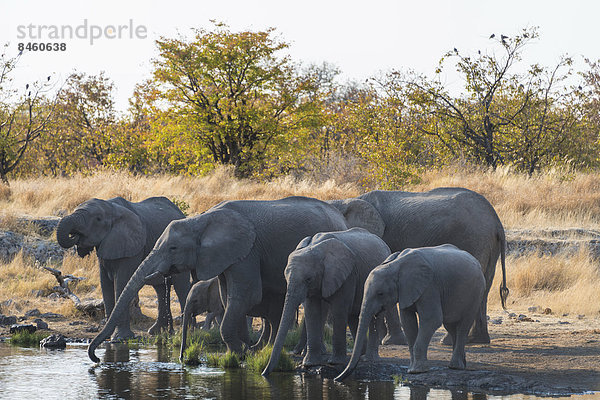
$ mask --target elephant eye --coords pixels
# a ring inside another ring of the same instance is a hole
[[[100,217],[96,217],[97,222],[98,221],[101,221],[101,218]]]

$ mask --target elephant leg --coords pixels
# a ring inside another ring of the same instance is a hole
[[[269,302],[268,314],[267,318],[270,323],[271,329],[268,342],[269,345],[274,345],[275,341],[282,315],[283,311],[283,307],[284,299],[283,297],[280,298],[276,297]]]
[[[249,329],[247,321],[247,317],[248,316],[244,315],[241,322],[240,321],[239,333],[239,337],[241,341],[245,344],[246,348],[250,348],[250,342]]]
[[[439,306],[419,314],[419,321],[417,337],[413,348],[414,358],[414,362],[411,368],[409,368],[408,373],[419,373],[428,371],[427,362],[427,353],[429,344],[434,333],[442,324],[442,315],[441,306]]]
[[[293,350],[293,354],[298,355],[305,353],[307,340],[306,329],[305,320],[304,317],[298,328],[300,331],[300,335],[298,343],[296,345]]]
[[[317,297],[308,297],[305,302],[305,321],[307,332],[307,350],[302,364],[307,367],[319,365],[323,365],[325,362],[321,349],[322,339],[322,318],[321,299]]]
[[[332,356],[329,358],[328,363],[336,365],[342,365],[346,364],[346,327],[348,323],[348,314],[347,310],[331,306],[331,315],[333,326],[332,349]]]
[[[115,305],[115,293],[114,282],[112,278],[110,278],[108,273],[105,268],[101,267],[100,270],[100,278],[101,288],[103,300],[105,311],[105,317],[107,320],[110,316]]]
[[[416,314],[414,311],[400,310],[400,317],[407,341],[407,343],[409,348],[410,360],[409,368],[412,368],[415,360],[414,355],[414,346],[417,338],[418,332],[418,324]]]
[[[130,327],[130,317],[129,306],[128,311],[121,314],[118,319],[116,328],[111,338],[114,341],[118,341],[136,337]],[[115,293],[113,294],[114,298],[118,298],[124,289],[131,275],[129,266],[125,265],[121,265],[117,270],[114,285]]]
[[[209,330],[212,324],[214,317],[215,319],[215,314],[211,312],[210,312],[208,313],[207,313],[206,317],[201,329],[204,330]]]
[[[475,319],[474,324],[469,334],[468,339],[468,343],[479,343],[486,344],[490,343],[490,338],[488,330],[487,313],[487,300],[488,292],[486,291],[483,298]]]
[[[374,316],[369,326],[369,336],[367,340],[367,346],[365,354],[362,358],[369,361],[376,361],[380,359],[378,353],[378,349],[380,341],[379,340],[379,336],[377,332],[377,319],[383,319],[383,316]]]
[[[240,337],[240,334],[242,329],[247,332],[247,328],[245,318],[247,311],[247,305],[242,301],[229,298],[228,301],[220,328],[221,336],[229,351],[234,352],[240,355],[243,353],[243,342]]]
[[[387,327],[384,320],[380,318],[377,318],[376,321],[378,336],[379,339],[382,344],[386,344],[382,342],[388,337],[388,335]]]
[[[148,331],[151,335],[155,335],[164,330],[168,330],[170,325],[172,326],[172,318],[170,310],[168,306],[169,302],[168,298],[169,296],[169,290],[166,284],[162,284],[158,285],[152,285],[156,293],[158,302],[158,315],[156,320],[154,324],[150,327]]]
[[[402,330],[398,313],[398,308],[395,304],[393,308],[385,311],[385,323],[387,330],[387,335],[382,339],[381,343],[385,345],[403,345],[407,344],[406,339]]]
[[[457,325],[455,329],[454,340],[454,344],[452,356],[449,366],[452,369],[466,369],[466,363],[465,346],[467,342],[468,333],[471,326],[469,318],[468,320],[462,319]]]

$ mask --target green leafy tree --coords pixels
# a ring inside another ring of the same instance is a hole
[[[154,77],[163,87],[165,96],[175,108],[193,139],[208,150],[214,162],[233,165],[237,176],[248,176],[261,165],[269,145],[281,134],[301,127],[312,107],[310,95],[313,81],[297,73],[288,56],[278,55],[289,46],[274,37],[273,29],[256,32],[251,31],[231,32],[224,24],[216,24],[214,31],[196,30],[193,40],[163,38],[157,41],[159,56],[155,61]]]
[[[8,185],[8,174],[14,171],[25,157],[27,151],[35,141],[46,130],[55,105],[46,95],[51,88],[49,84],[50,76],[45,79],[43,83],[37,82],[31,84],[25,84],[21,90],[13,88],[11,74],[14,70],[20,58],[20,54],[11,58],[4,53],[0,57],[0,180]],[[5,45],[5,52],[9,45]]]

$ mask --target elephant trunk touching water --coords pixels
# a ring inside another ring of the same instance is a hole
[[[95,349],[105,340],[109,338],[116,327],[118,322],[117,318],[112,317],[115,315],[121,315],[128,312],[129,305],[145,284],[148,276],[156,270],[156,265],[161,265],[161,256],[152,251],[146,259],[138,268],[131,278],[122,292],[110,318],[109,317],[104,327],[97,336],[93,339],[88,348],[88,354],[91,360],[95,362],[100,362],[99,358],[95,354]]]

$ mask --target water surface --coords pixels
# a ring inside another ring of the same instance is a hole
[[[88,359],[85,345],[69,345],[66,350],[51,350],[15,347],[5,343],[0,343],[0,399],[183,399],[262,399],[311,400],[352,399],[396,400],[487,399],[540,399],[534,396],[515,395],[509,396],[500,396],[396,385],[392,382],[362,382],[349,380],[341,384],[314,375],[286,373],[272,373],[268,380],[257,374],[240,369],[226,371],[202,366],[196,367],[185,367],[178,363],[172,351],[164,347],[128,349],[126,345],[114,345],[96,350],[103,363],[96,365]],[[576,396],[572,400],[585,400],[590,396]]]

